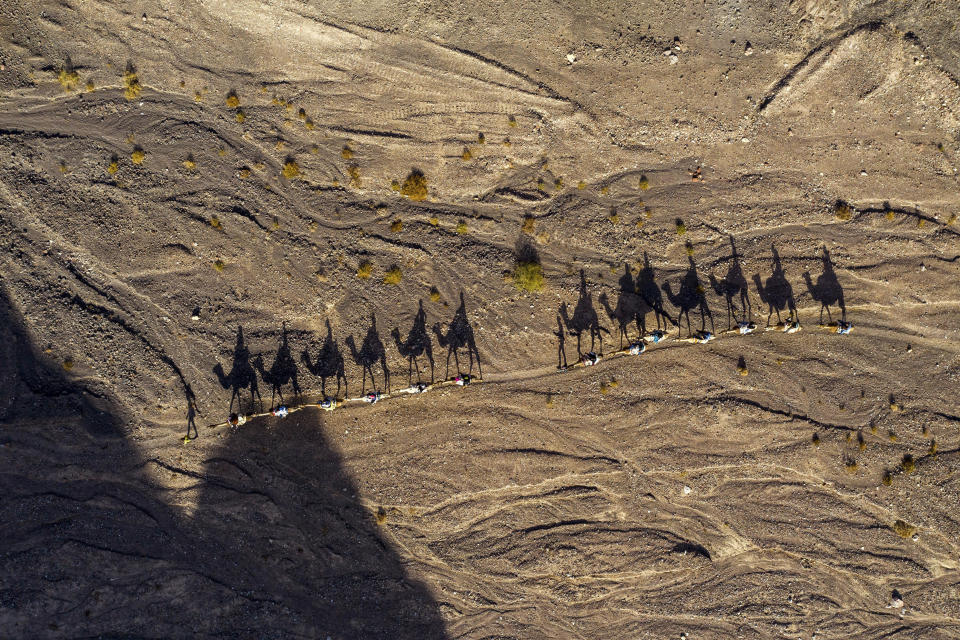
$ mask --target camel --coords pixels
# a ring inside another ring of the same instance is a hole
[[[351,352],[352,357],[356,363],[362,367],[363,375],[361,394],[365,393],[365,383],[368,372],[375,391],[376,385],[373,369],[374,364],[380,363],[383,373],[385,390],[389,392],[390,383],[389,378],[390,373],[386,361],[385,349],[376,327],[376,316],[371,314],[371,325],[367,332],[359,351],[352,335],[347,337],[346,342]]]
[[[280,404],[284,404],[282,389],[283,385],[291,383],[296,397],[302,394],[297,377],[297,367],[288,342],[287,331],[284,323],[282,331],[281,341],[275,358],[269,370],[265,370],[262,356],[258,355],[253,364],[259,373],[262,380],[272,386],[271,406],[274,406],[274,398],[279,396]]]
[[[448,327],[446,334],[441,330],[441,326],[438,322],[432,327],[440,346],[448,349],[446,364],[445,377],[449,379],[449,361],[452,354],[457,367],[457,373],[461,374],[458,352],[460,348],[466,347],[470,361],[469,373],[472,373],[474,355],[476,355],[477,365],[482,379],[482,370],[479,353],[476,346],[474,332],[467,317],[463,292],[460,292],[460,305]]]
[[[706,301],[704,289],[697,273],[696,265],[692,257],[688,257],[689,265],[680,286],[679,294],[674,295],[669,282],[665,282],[662,287],[672,305],[679,309],[678,318],[678,326],[680,320],[679,316],[685,316],[688,324],[688,335],[693,335],[689,314],[692,309],[698,308],[701,318],[701,326],[700,331],[706,331],[706,320],[709,316],[711,327],[711,331],[715,331],[713,316]]]
[[[225,389],[232,388],[232,393],[230,403],[230,412],[233,411],[234,398],[240,404],[240,391],[249,387],[251,398],[251,411],[254,405],[254,398],[259,399],[262,406],[262,399],[259,392],[256,373],[250,362],[250,353],[244,342],[242,327],[238,329],[231,370],[229,374],[225,374],[223,368],[219,362],[212,371],[217,375],[220,384]]]
[[[646,304],[654,311],[658,330],[667,330],[671,325],[676,326],[677,324],[664,309],[661,292],[655,280],[655,273],[650,263],[647,253],[644,251],[644,266],[637,276],[635,283],[636,290]]]
[[[837,304],[841,311],[841,322],[846,322],[846,311],[843,290],[838,280],[827,248],[823,247],[822,259],[824,272],[817,279],[816,284],[812,283],[809,271],[802,274],[807,287],[813,299],[821,304],[819,323],[823,324],[822,316],[825,309],[828,315],[828,320],[832,323],[832,317],[830,306]]]
[[[797,319],[796,305],[791,286],[785,275],[779,254],[774,246],[772,246],[773,262],[773,272],[764,285],[758,273],[753,276],[754,282],[761,300],[768,305],[768,314],[766,325],[770,326],[771,315],[776,312],[779,324],[782,324],[781,311],[785,309],[789,310],[791,321]]]
[[[570,334],[577,338],[577,347],[578,357],[582,355],[581,343],[583,332],[588,331],[590,335],[591,345],[590,351],[594,353],[596,341],[599,340],[600,344],[599,352],[602,354],[603,345],[602,332],[610,333],[607,329],[600,325],[599,318],[593,305],[592,296],[588,290],[584,270],[581,271],[580,295],[572,317],[565,316],[565,307],[561,309],[564,313],[563,318]]]
[[[305,349],[301,355],[301,359],[312,374],[321,378],[321,392],[326,399],[325,384],[327,378],[333,376],[337,384],[337,397],[340,392],[340,381],[343,380],[344,390],[344,395],[348,394],[347,381],[345,374],[344,361],[342,353],[332,335],[332,330],[329,320],[326,321],[327,334],[326,338],[318,353],[315,361],[311,362],[309,352]]]
[[[752,310],[748,292],[748,284],[740,265],[739,257],[734,242],[733,236],[729,237],[732,250],[731,263],[723,280],[717,281],[713,274],[710,274],[709,279],[712,287],[717,294],[724,297],[727,305],[728,323],[728,329],[732,328],[732,320],[741,321],[737,313],[737,306],[734,299],[739,297],[740,308],[743,312],[742,321],[749,322],[752,317]]]
[[[413,325],[405,341],[401,341],[401,336],[398,328],[392,329],[392,336],[400,354],[408,359],[408,382],[412,383],[412,371],[415,366],[418,376],[418,382],[420,382],[420,371],[416,358],[425,354],[430,364],[431,372],[431,385],[434,380],[434,363],[431,340],[426,327],[426,314],[423,308],[422,300],[419,300],[419,309],[415,317]]]

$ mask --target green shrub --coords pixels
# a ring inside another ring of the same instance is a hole
[[[542,267],[539,263],[531,262],[520,262],[515,265],[512,275],[512,280],[514,285],[519,290],[530,292],[538,292],[542,290],[544,285],[544,279]]]

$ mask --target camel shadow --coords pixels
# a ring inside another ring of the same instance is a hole
[[[472,374],[474,358],[476,356],[477,366],[482,379],[482,367],[479,353],[476,345],[474,331],[468,320],[463,292],[460,292],[460,304],[445,334],[442,330],[439,322],[432,327],[441,348],[447,348],[448,352],[446,360],[445,379],[449,379],[449,357],[454,356],[458,374],[462,373],[460,366],[458,351],[465,346],[469,359],[469,369],[468,373]]]
[[[664,309],[663,300],[660,289],[656,281],[655,272],[649,260],[648,255],[644,252],[644,265],[638,274],[634,284],[638,294],[647,306],[654,312],[658,330],[667,330],[671,326],[676,326],[677,324]]]
[[[748,322],[752,320],[752,309],[749,297],[748,283],[740,264],[740,258],[735,245],[732,234],[729,238],[732,252],[730,265],[723,279],[718,281],[712,273],[708,276],[714,292],[725,299],[727,307],[728,329],[732,328],[734,322]]]
[[[599,354],[603,353],[603,345],[602,334],[610,331],[600,325],[599,318],[593,303],[592,296],[588,289],[584,270],[580,270],[580,286],[579,297],[572,316],[566,316],[566,306],[561,306],[561,315],[570,335],[576,337],[578,358],[582,356],[582,339],[585,332],[589,334],[591,346],[589,352],[596,352],[596,341],[600,343]]]
[[[646,334],[646,328],[645,319],[648,312],[653,310],[638,293],[638,289],[632,275],[630,265],[625,263],[623,276],[618,281],[619,294],[616,306],[611,308],[609,299],[606,293],[602,293],[598,298],[608,317],[617,324],[621,350],[625,339],[629,344],[629,325],[635,322],[640,338]]]
[[[405,341],[401,340],[400,328],[394,328],[391,333],[398,350],[402,356],[408,359],[408,383],[412,384],[412,371],[416,369],[418,382],[421,382],[419,365],[416,358],[425,355],[430,365],[431,375],[430,379],[431,385],[434,381],[434,360],[432,352],[432,342],[427,329],[426,318],[422,300],[419,300],[419,308],[412,326]]]
[[[298,380],[298,372],[296,362],[292,354],[288,339],[288,333],[284,323],[282,330],[281,338],[277,353],[269,370],[265,370],[262,356],[258,355],[253,363],[255,368],[259,372],[261,379],[272,387],[271,408],[275,406],[274,401],[277,396],[280,400],[280,404],[284,404],[282,389],[284,385],[291,384],[296,398],[300,396],[302,392]]]
[[[836,305],[840,308],[841,314],[840,322],[846,322],[846,309],[843,289],[839,283],[829,252],[824,246],[822,252],[823,271],[814,284],[811,280],[810,272],[804,272],[803,277],[809,292],[814,300],[821,303],[819,323],[823,324],[822,318],[824,310],[828,313],[828,321],[832,322],[831,306]]]
[[[681,316],[686,317],[689,335],[693,335],[689,312],[697,308],[701,318],[700,331],[706,331],[706,321],[709,317],[712,332],[715,332],[714,320],[705,296],[705,290],[700,280],[695,262],[692,256],[688,256],[688,268],[681,282],[679,292],[675,295],[669,282],[665,282],[662,287],[672,305],[678,308],[678,324]]]
[[[764,285],[758,273],[754,275],[753,279],[761,301],[768,305],[768,314],[766,322],[768,327],[773,313],[777,314],[778,323],[782,323],[781,311],[788,310],[790,321],[797,320],[797,309],[792,287],[786,277],[779,254],[776,248],[772,245],[773,272]]]
[[[328,319],[326,323],[327,335],[317,355],[315,360],[311,361],[308,348],[301,353],[301,359],[310,373],[321,378],[321,393],[326,400],[326,379],[333,376],[337,385],[336,394],[339,398],[341,380],[343,381],[344,395],[348,394],[347,380],[345,373],[344,357],[336,341],[332,335],[332,329]]]
[[[259,401],[262,408],[262,399],[259,390],[256,372],[250,360],[250,352],[244,341],[242,326],[238,328],[230,373],[225,374],[221,364],[216,364],[212,371],[217,377],[222,388],[232,390],[228,414],[233,412],[234,399],[238,404],[238,412],[242,413],[241,400],[241,391],[250,388],[250,404],[247,412],[253,412],[255,408],[255,399]]]
[[[241,429],[226,429],[209,442],[194,471],[174,455],[144,454],[126,435],[138,429],[107,396],[94,393],[41,353],[0,289],[0,454],[4,467],[5,525],[0,531],[0,627],[5,637],[192,637],[249,638],[257,637],[447,639],[439,606],[427,588],[408,572],[385,530],[398,513],[365,505],[336,448],[330,443],[320,410],[302,410],[287,418],[288,435],[279,439],[265,426],[274,418],[254,418]],[[190,479],[190,508],[161,483],[150,467],[160,463],[168,473]]]
[[[358,350],[352,334],[346,338],[346,343],[355,362],[362,367],[363,373],[361,395],[365,392],[366,377],[368,373],[375,391],[376,385],[373,366],[379,362],[383,373],[385,391],[389,393],[390,383],[390,372],[387,365],[385,349],[378,332],[376,324],[376,316],[371,314],[371,325],[368,329],[360,348]]]

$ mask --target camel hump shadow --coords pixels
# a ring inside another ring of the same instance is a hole
[[[390,386],[390,372],[386,360],[386,352],[378,331],[375,314],[371,314],[371,324],[358,350],[353,335],[348,336],[345,341],[350,351],[354,362],[362,367],[363,375],[361,393],[365,392],[366,377],[368,373],[376,391],[376,380],[373,369],[374,365],[380,364],[383,374],[385,391],[389,392]]]
[[[623,340],[630,341],[629,332],[630,323],[635,323],[640,337],[646,334],[646,314],[654,309],[652,308],[639,293],[638,285],[633,277],[630,265],[627,262],[624,266],[624,271],[618,282],[618,297],[616,306],[611,306],[609,296],[604,292],[598,298],[609,319],[617,324],[619,332],[620,348],[623,348]]]
[[[262,406],[262,398],[259,389],[256,372],[250,358],[250,352],[245,342],[242,326],[238,327],[230,373],[225,373],[221,364],[217,362],[212,371],[217,377],[220,384],[224,389],[231,389],[230,412],[234,411],[233,406],[235,399],[240,406],[242,391],[249,388],[250,392],[250,402],[249,411],[253,411],[257,399]]]
[[[475,358],[480,375],[482,378],[482,366],[479,352],[476,345],[475,334],[467,315],[464,295],[461,290],[460,297],[460,304],[447,328],[446,332],[443,331],[440,323],[435,323],[432,328],[440,347],[448,349],[446,361],[445,378],[449,379],[449,363],[451,356],[454,358],[458,374],[462,372],[460,367],[458,351],[465,347],[469,358],[469,372],[472,373]]]
[[[284,401],[283,390],[284,385],[290,384],[296,397],[302,394],[298,378],[298,369],[289,344],[288,331],[284,322],[277,352],[269,369],[265,369],[262,355],[258,354],[253,364],[264,382],[271,385],[272,391],[271,406],[273,406],[275,398],[279,397],[281,405]]]
[[[828,249],[824,246],[822,250],[822,272],[817,278],[815,284],[811,279],[810,272],[804,271],[803,276],[807,289],[813,300],[820,303],[820,323],[823,324],[823,312],[827,312],[829,322],[832,322],[831,306],[838,306],[841,312],[840,322],[846,322],[846,308],[843,288],[839,281]]]
[[[635,288],[642,299],[654,312],[658,330],[665,330],[672,326],[676,326],[677,322],[665,311],[661,290],[656,281],[656,273],[650,261],[646,250],[643,254],[644,263],[635,280]]]
[[[399,352],[402,356],[408,359],[408,382],[412,384],[412,372],[416,367],[418,383],[420,380],[420,371],[417,359],[425,354],[430,365],[431,377],[431,384],[434,380],[434,360],[432,350],[432,342],[427,329],[426,314],[423,307],[423,301],[419,300],[419,307],[412,326],[405,340],[402,339],[399,328],[394,328],[391,332],[392,337]]]
[[[722,280],[718,280],[713,273],[709,274],[709,279],[711,286],[716,294],[724,298],[727,306],[728,328],[732,327],[733,321],[742,322],[748,322],[752,320],[752,307],[749,296],[748,282],[743,272],[733,236],[731,235],[729,239],[731,246],[730,264],[727,271]]]
[[[768,305],[767,327],[769,326],[772,315],[777,313],[778,323],[782,323],[781,311],[788,310],[790,320],[795,320],[797,315],[796,303],[792,287],[787,279],[780,256],[775,246],[771,246],[773,265],[773,273],[763,282],[759,274],[754,274],[753,278],[755,286],[762,302]]]
[[[577,349],[578,357],[582,355],[582,338],[585,332],[589,335],[591,343],[590,352],[596,351],[596,344],[599,340],[599,352],[602,353],[603,347],[602,334],[611,332],[600,324],[599,317],[594,306],[592,295],[588,287],[584,270],[580,270],[580,276],[579,297],[573,312],[572,316],[568,315],[566,306],[561,306],[561,315],[570,335],[577,338]]]
[[[715,331],[713,316],[706,299],[705,290],[699,277],[697,267],[693,257],[688,256],[688,267],[679,285],[679,290],[675,295],[669,282],[665,282],[662,287],[671,304],[679,310],[678,316],[687,317],[688,331],[692,336],[692,327],[690,317],[690,311],[697,309],[701,318],[701,324],[700,331],[706,331],[706,321],[709,317],[711,327],[711,331]]]
[[[301,355],[301,360],[310,372],[321,379],[321,393],[326,399],[326,379],[333,376],[337,385],[336,395],[339,396],[341,379],[344,386],[344,395],[348,394],[348,390],[344,359],[342,352],[332,334],[332,330],[329,320],[326,320],[327,335],[315,359],[311,361],[309,349],[304,349]]]

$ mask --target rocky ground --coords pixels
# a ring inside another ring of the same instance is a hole
[[[957,7],[948,2],[634,3],[327,3],[266,0],[15,2],[0,7],[0,247],[0,637],[483,638],[960,638],[958,323],[960,47]],[[224,427],[227,414],[309,402],[451,376],[460,368],[484,382],[324,412],[315,408]],[[704,326],[719,336],[708,345],[662,342],[638,357],[605,357],[595,367],[556,371],[592,347],[608,355],[647,331],[677,322],[681,337]],[[804,329],[794,335],[762,330],[796,312]],[[722,333],[749,314],[761,330],[745,336]],[[855,324],[845,337],[819,327],[821,316]]]

